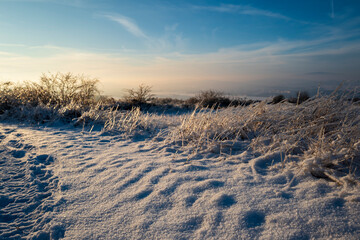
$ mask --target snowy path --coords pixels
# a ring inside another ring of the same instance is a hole
[[[211,153],[197,156],[188,163],[188,153],[152,140],[124,140],[117,136],[108,136],[95,133],[83,133],[79,130],[52,128],[34,128],[10,126],[2,124],[0,128],[1,138],[1,195],[0,208],[1,219],[0,238],[21,236],[38,238],[42,236],[70,239],[266,239],[360,239],[360,198],[358,189],[350,189],[346,190],[322,179],[317,179],[308,174],[295,175],[292,170],[271,170],[267,163],[277,163],[281,157],[274,153],[267,156],[254,156],[246,151],[241,151],[225,158]],[[14,201],[15,198],[24,199],[31,202],[22,205],[22,201]],[[18,186],[29,183],[24,189]],[[34,206],[26,212],[29,205]],[[19,228],[25,228],[23,234]],[[246,141],[242,149],[246,149]],[[34,174],[27,171],[40,172]],[[43,189],[38,187],[41,182]]]
[[[0,190],[0,239],[18,239],[25,236],[32,237],[34,232],[38,232],[38,237],[48,236],[46,233],[41,233],[43,228],[53,217],[53,209],[57,204],[53,197],[56,190],[57,181],[57,177],[53,176],[52,166],[54,158],[50,155],[44,154],[37,154],[33,145],[23,142],[22,137],[22,133],[11,127],[9,128],[1,128],[0,135],[0,175],[1,179]],[[62,235],[63,230],[56,226],[52,226],[53,238],[57,234]]]

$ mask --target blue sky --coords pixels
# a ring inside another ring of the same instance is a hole
[[[182,93],[208,89],[218,89],[225,92],[254,95],[272,95],[282,92],[301,90],[312,90],[320,86],[323,90],[335,88],[342,80],[351,85],[359,85],[360,67],[360,1],[350,0],[287,1],[283,0],[204,1],[169,1],[155,0],[151,1],[109,0],[0,0],[0,81],[38,80],[42,73],[53,72],[72,72],[76,74],[83,74],[101,79],[104,94],[120,96],[125,88],[135,87],[141,83],[152,85],[155,92]]]

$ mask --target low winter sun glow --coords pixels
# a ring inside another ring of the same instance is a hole
[[[360,61],[360,2],[353,0],[339,1],[335,0],[321,1],[268,1],[264,0],[224,1],[143,1],[47,0],[0,0],[0,58],[0,81],[10,81],[37,80],[43,72],[71,72],[99,78],[105,95],[120,96],[124,88],[135,87],[141,83],[153,86],[153,91],[183,93],[212,88],[230,93],[269,96],[277,92],[315,89],[319,86],[323,89],[333,89],[343,81],[355,85],[359,83],[360,69],[357,65]]]

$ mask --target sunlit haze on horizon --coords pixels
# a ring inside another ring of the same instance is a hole
[[[310,91],[319,87],[325,90],[333,89],[344,81],[347,86],[360,86],[360,0],[317,0],[290,1],[274,0],[212,1],[201,0],[197,1],[127,0],[0,0],[0,81],[9,81],[38,80],[43,73],[70,72],[100,79],[104,95],[121,96],[125,88],[133,88],[142,83],[153,87],[154,92],[176,96],[201,90],[214,89],[228,93],[256,96],[268,96],[300,90]]]

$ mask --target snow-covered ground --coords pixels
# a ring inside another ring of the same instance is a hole
[[[273,167],[281,161],[281,156],[275,152],[264,155],[255,154],[247,149],[249,142],[245,140],[237,145],[237,150],[228,155],[223,155],[210,152],[192,155],[189,159],[189,151],[155,138],[125,138],[115,134],[106,134],[99,132],[88,132],[66,126],[55,127],[15,125],[1,123],[0,128],[0,239],[177,239],[360,239],[360,193],[357,186],[339,186],[334,182],[315,177],[308,173],[288,168]]]

